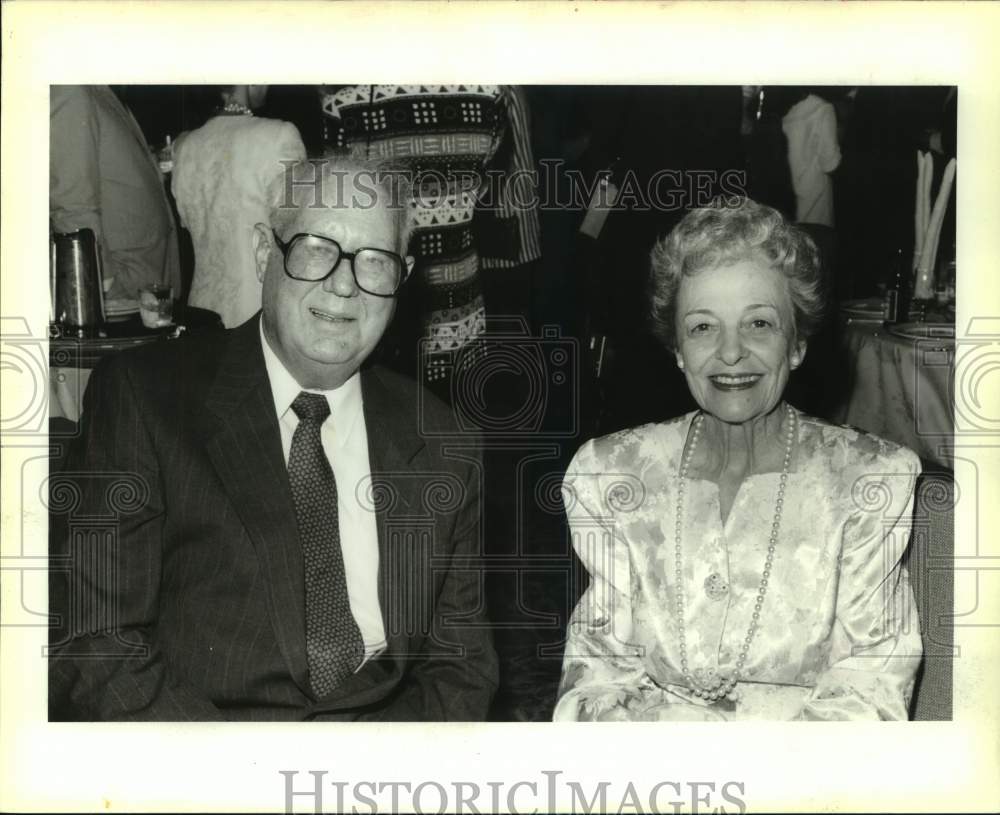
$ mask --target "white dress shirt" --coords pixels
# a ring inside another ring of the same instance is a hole
[[[371,474],[360,379],[357,372],[339,388],[323,391],[301,388],[268,344],[261,322],[261,339],[265,363],[279,425],[285,462],[287,467],[294,432],[300,420],[290,406],[300,392],[318,393],[327,398],[331,413],[321,427],[321,442],[337,483],[340,539],[351,611],[359,627],[365,646],[365,661],[385,649],[386,639],[378,595],[379,554],[375,511],[361,504],[358,497],[366,494]]]

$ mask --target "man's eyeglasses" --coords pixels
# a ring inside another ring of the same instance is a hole
[[[409,271],[402,257],[394,252],[373,248],[362,248],[353,253],[345,252],[334,239],[307,233],[298,233],[285,243],[272,229],[275,241],[283,256],[285,273],[292,279],[309,282],[321,282],[334,272],[342,259],[349,261],[355,282],[359,289],[375,296],[390,297],[396,294],[408,276]]]

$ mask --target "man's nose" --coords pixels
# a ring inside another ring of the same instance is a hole
[[[724,329],[721,334],[718,355],[723,362],[728,365],[735,365],[745,357],[747,353],[743,338],[739,330],[731,329]]]
[[[341,297],[352,297],[359,292],[354,277],[352,266],[352,260],[342,256],[338,261],[332,273],[322,282],[324,292],[335,294]]]

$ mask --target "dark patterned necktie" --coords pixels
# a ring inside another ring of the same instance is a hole
[[[325,697],[346,677],[353,673],[362,660],[364,649],[363,639],[350,608],[339,532],[336,481],[321,444],[321,426],[331,412],[325,396],[301,392],[291,405],[299,420],[292,439],[288,469],[304,562],[306,623],[306,643],[310,682],[317,697]]]

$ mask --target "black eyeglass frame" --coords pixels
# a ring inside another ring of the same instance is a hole
[[[373,296],[389,298],[396,296],[410,276],[411,270],[402,256],[397,253],[375,247],[363,247],[354,252],[346,252],[337,241],[327,236],[311,233],[296,233],[286,242],[279,237],[276,231],[272,228],[272,234],[276,244],[282,254],[283,260],[283,270],[288,277],[299,282],[320,283],[329,278],[339,266],[342,260],[348,259],[353,279],[358,289]],[[308,279],[297,277],[288,270],[288,252],[294,242],[301,237],[310,237],[320,239],[332,244],[337,248],[339,254],[335,263],[323,277],[316,279]],[[395,257],[400,263],[400,278],[393,293],[385,294],[371,291],[362,286],[358,279],[354,262],[356,255],[365,250],[377,251]]]

